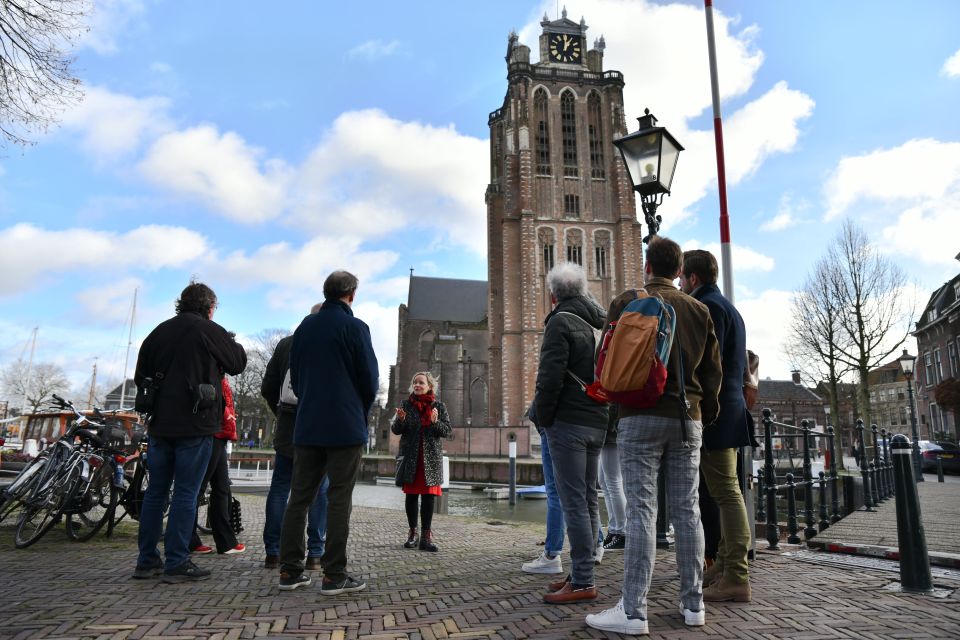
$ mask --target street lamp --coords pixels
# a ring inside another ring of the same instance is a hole
[[[612,141],[621,154],[634,190],[640,194],[642,207],[649,232],[643,239],[644,244],[659,231],[661,217],[655,213],[665,194],[669,194],[679,154],[684,149],[666,128],[656,126],[657,119],[645,108],[645,115],[638,118],[639,131]]]
[[[914,474],[917,482],[924,482],[922,474],[920,459],[920,450],[918,442],[918,437],[913,395],[912,381],[914,373],[916,356],[909,354],[905,348],[899,360],[905,378],[908,384],[908,398],[910,413],[911,430],[913,439],[912,452],[914,467]]]

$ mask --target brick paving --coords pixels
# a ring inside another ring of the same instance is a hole
[[[586,627],[584,615],[616,604],[622,573],[622,554],[608,554],[598,571],[599,601],[587,605],[551,606],[541,603],[542,587],[551,577],[522,574],[518,565],[539,553],[543,527],[521,523],[501,524],[451,516],[434,517],[441,553],[431,554],[401,548],[406,528],[402,511],[354,508],[350,571],[368,581],[366,592],[330,597],[320,595],[318,585],[283,594],[276,587],[277,572],[262,569],[262,545],[258,539],[264,498],[242,495],[247,530],[240,536],[250,549],[242,556],[200,557],[197,562],[214,570],[211,581],[173,585],[129,579],[135,560],[135,527],[123,526],[112,540],[99,536],[87,543],[70,543],[60,526],[28,550],[16,550],[12,545],[13,529],[7,522],[0,526],[0,638],[148,639],[157,637],[222,639],[255,638],[389,639],[482,638],[618,638]],[[753,566],[754,601],[749,604],[708,604],[706,628],[687,629],[676,612],[678,586],[673,553],[661,551],[649,600],[651,637],[774,638],[956,638],[960,629],[960,581],[939,577],[936,585],[947,591],[939,598],[901,593],[889,588],[897,574],[872,568],[799,561],[786,553],[760,552]]]

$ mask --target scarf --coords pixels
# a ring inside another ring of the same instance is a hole
[[[409,396],[409,400],[416,409],[420,415],[420,422],[423,427],[427,427],[431,425],[431,416],[433,405],[435,398],[433,393],[429,392],[419,396],[412,394]]]

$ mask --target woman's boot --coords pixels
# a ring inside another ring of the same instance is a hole
[[[407,541],[403,544],[404,548],[412,549],[416,547],[418,543],[417,528],[410,528]]]
[[[430,529],[424,529],[423,534],[419,542],[419,551],[438,552],[438,547],[433,543],[432,532]]]

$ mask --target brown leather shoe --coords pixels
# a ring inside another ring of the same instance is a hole
[[[264,568],[269,569],[274,569],[278,567],[279,563],[279,555],[266,555],[264,562]]]
[[[750,602],[752,597],[750,582],[736,583],[730,581],[724,577],[718,580],[708,587],[703,590],[703,601],[708,602]]]
[[[572,583],[568,583],[561,589],[553,593],[544,594],[543,598],[544,602],[551,604],[563,604],[592,601],[599,597],[595,585],[584,587],[574,588]]]
[[[307,570],[322,570],[321,559],[320,557],[311,556],[306,559],[305,568]]]
[[[556,592],[562,589],[566,585],[570,582],[571,576],[568,575],[561,580],[552,582],[548,584],[547,588],[550,593]]]

